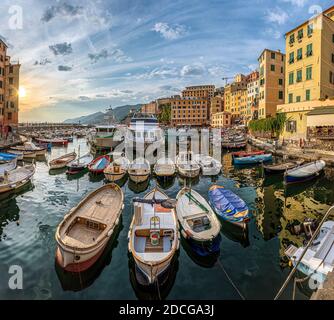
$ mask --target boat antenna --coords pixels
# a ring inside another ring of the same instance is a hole
[[[77,162],[79,166],[80,151],[80,145],[79,143],[78,150],[78,157]]]

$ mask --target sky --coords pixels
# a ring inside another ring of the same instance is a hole
[[[1,0],[0,9],[2,16],[0,23],[0,37],[9,45],[8,54],[13,60],[21,62],[20,85],[26,92],[26,96],[20,98],[20,121],[52,121],[57,122],[125,104],[145,103],[157,98],[177,94],[187,85],[205,84],[224,85],[223,77],[232,77],[237,73],[248,73],[257,68],[257,58],[265,48],[285,51],[285,33],[311,17],[316,13],[333,5],[333,1],[293,0],[109,0],[64,0]]]

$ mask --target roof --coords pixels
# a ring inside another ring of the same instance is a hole
[[[315,19],[322,15],[326,17],[327,17],[327,14],[333,11],[334,11],[334,6],[331,6],[331,7],[325,10],[321,13],[312,17],[308,20],[307,20],[300,24],[296,27],[289,31],[285,33],[285,37],[286,36],[291,33],[296,31],[298,29],[309,23],[310,21]]]
[[[276,54],[280,54],[285,56],[285,53],[281,52],[283,51],[277,50],[273,50],[265,48],[261,53],[258,58],[258,60],[259,60],[261,56],[262,56],[265,51],[276,53]]]
[[[334,106],[330,106],[328,107],[319,107],[314,109],[307,114],[308,116],[315,115],[319,115],[334,114]]]
[[[0,38],[0,42],[4,44],[6,47],[7,49],[8,47],[4,40]]]

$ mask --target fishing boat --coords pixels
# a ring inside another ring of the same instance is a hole
[[[316,178],[322,172],[326,165],[326,163],[322,160],[317,160],[319,161],[314,161],[297,167],[293,169],[289,170],[284,174],[285,182],[288,184],[298,183],[307,181]]]
[[[102,155],[92,161],[88,166],[89,171],[95,174],[98,174],[103,173],[104,169],[109,165],[111,160],[110,159],[109,155]]]
[[[74,152],[70,153],[69,153],[57,158],[50,161],[49,164],[50,169],[59,169],[64,168],[71,162],[76,159],[76,153]]]
[[[6,160],[2,160],[2,158],[0,155],[0,176],[4,175],[4,173],[15,169],[17,165],[17,159],[14,155],[14,158]]]
[[[180,175],[189,178],[193,178],[199,176],[200,172],[200,167],[197,162],[193,159],[193,154],[190,150],[190,152],[180,152],[178,156],[176,158],[176,166],[178,171]]]
[[[235,157],[233,161],[235,165],[248,165],[257,164],[265,162],[272,161],[272,155],[270,152],[269,154],[265,154],[257,155],[242,157]]]
[[[241,149],[246,147],[247,143],[246,139],[245,140],[235,142],[231,141],[223,141],[222,144],[222,148],[229,149]]]
[[[40,143],[44,143],[47,144],[51,143],[52,146],[67,146],[69,142],[68,140],[55,138],[53,139],[40,138],[36,138],[35,140]]]
[[[205,176],[212,176],[217,175],[220,173],[222,166],[221,162],[217,160],[210,156],[206,155],[197,154],[195,155],[194,156],[194,160],[198,163],[201,168],[202,174]]]
[[[174,256],[179,248],[179,237],[178,224],[173,203],[169,203],[168,195],[156,188],[145,195],[144,199],[133,198],[134,210],[134,215],[130,226],[128,238],[129,238],[129,243],[128,247],[137,267],[141,273],[145,276],[147,285],[151,285],[155,283],[162,283],[161,277],[165,274],[167,270],[170,266]]]
[[[210,204],[218,216],[224,220],[245,229],[250,219],[249,209],[246,203],[237,195],[230,190],[224,188],[223,186],[214,185],[210,187],[208,195]]]
[[[68,212],[57,228],[55,237],[58,245],[56,252],[56,260],[59,266],[70,272],[81,272],[90,268],[100,257],[119,222],[124,205],[124,196],[120,187],[114,184],[107,184],[94,191],[87,196],[75,207]]]
[[[7,152],[11,154],[17,155],[19,160],[32,160],[36,158],[36,152],[32,151],[22,151],[9,149]]]
[[[309,276],[313,275],[318,282],[323,283],[326,278],[328,273],[333,271],[334,265],[334,221],[325,221],[320,230],[319,235],[317,236],[311,245],[307,250],[301,261],[297,267],[297,269],[305,275]],[[298,248],[294,245],[290,245],[285,252],[285,254],[290,260],[295,267],[297,263],[305,250],[304,246]]]
[[[11,147],[11,150],[27,152],[32,152],[36,153],[36,156],[41,156],[46,154],[47,150],[47,148],[38,147],[32,142],[25,142],[23,146],[19,146]]]
[[[260,155],[264,154],[266,152],[263,150],[258,150],[256,151],[242,151],[234,152],[232,153],[232,157],[247,157],[251,156]]]
[[[66,174],[73,175],[78,173],[86,169],[93,159],[93,156],[89,153],[86,154],[76,159],[67,164],[67,169]]]
[[[219,251],[220,250],[219,241],[220,239],[219,234],[221,226],[219,221],[213,210],[204,198],[197,192],[187,187],[185,187],[178,192],[176,199],[177,199],[176,210],[177,215],[180,226],[182,236],[189,241],[194,251],[201,256],[206,256]]]
[[[276,164],[268,165],[263,165],[264,170],[266,174],[281,174],[287,171],[288,170],[295,168],[299,166],[304,162],[302,161],[288,161],[290,162],[285,162]]]
[[[125,157],[119,157],[114,160],[109,166],[104,169],[104,173],[105,177],[107,180],[112,182],[121,180],[127,173],[128,167],[129,169],[130,161]]]
[[[146,181],[148,178],[150,174],[150,163],[145,159],[141,157],[138,157],[140,158],[136,158],[134,161],[133,160],[129,166],[128,173],[131,180],[136,183],[140,183]]]
[[[158,159],[155,165],[154,166],[154,173],[159,177],[170,177],[174,176],[176,169],[176,167],[173,160],[169,158],[163,157],[159,159]]]
[[[9,161],[14,159],[18,159],[18,156],[13,154],[8,153],[4,153],[0,152],[0,162],[4,162]]]
[[[4,176],[0,176],[0,194],[3,193],[11,191],[16,190],[30,182],[31,179],[35,172],[35,166],[32,164],[17,168],[13,170],[4,172]]]

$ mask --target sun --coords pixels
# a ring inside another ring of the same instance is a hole
[[[20,87],[19,90],[19,97],[22,98],[26,97],[26,89],[24,87]]]

